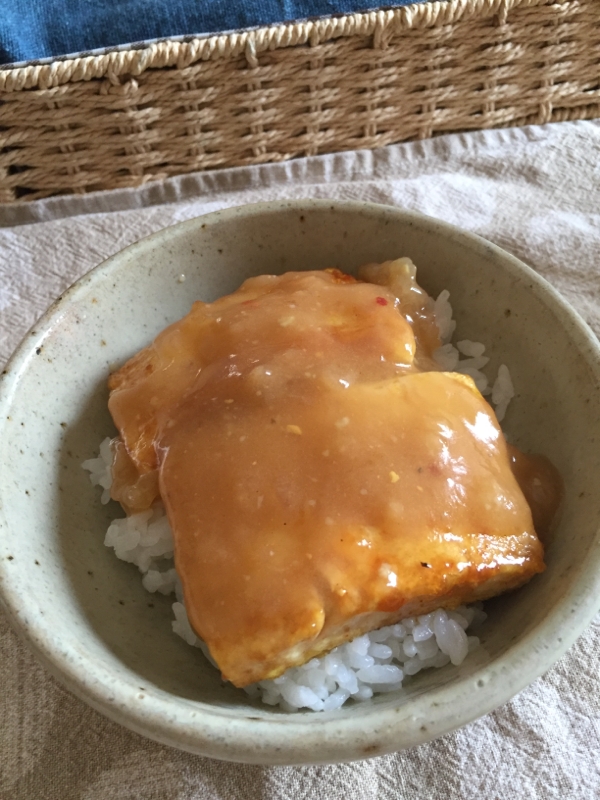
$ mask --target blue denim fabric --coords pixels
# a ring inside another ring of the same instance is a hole
[[[218,32],[312,17],[332,15],[365,10],[377,5],[375,0],[241,0],[0,0],[0,64],[51,57],[164,37]],[[397,6],[409,5],[422,0],[394,0],[390,5]]]

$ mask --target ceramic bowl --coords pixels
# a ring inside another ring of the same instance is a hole
[[[263,204],[218,212],[168,228],[131,246],[97,267],[59,298],[18,349],[2,377],[0,389],[0,580],[2,601],[9,618],[49,670],[73,693],[113,720],[155,740],[185,750],[222,759],[268,764],[329,762],[358,759],[416,745],[454,729],[499,706],[548,669],[560,657],[594,616],[600,597],[599,479],[600,475],[600,355],[598,343],[584,323],[545,281],[516,259],[486,241],[435,220],[388,207],[358,203],[303,201]],[[186,314],[195,299],[212,300],[237,288],[246,277],[261,273],[332,267],[351,272],[365,262],[389,259],[408,254],[418,266],[420,283],[433,295],[448,288],[458,323],[457,336],[487,343],[492,376],[501,362],[508,364],[517,392],[504,422],[509,438],[525,451],[546,453],[562,473],[566,490],[559,521],[547,551],[547,570],[518,591],[487,603],[488,619],[480,631],[482,645],[461,666],[425,671],[407,681],[403,690],[327,713],[288,713],[259,704],[221,680],[199,651],[172,634],[170,600],[145,593],[136,568],[119,560],[102,543],[109,521],[121,511],[114,503],[104,507],[81,465],[114,430],[106,407],[108,371],[150,342],[162,328]]]

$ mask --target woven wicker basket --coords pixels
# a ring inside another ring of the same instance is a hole
[[[600,0],[449,0],[392,10],[286,25],[185,41],[165,41],[137,48],[0,70],[0,202],[25,201],[56,194],[135,186],[145,182],[192,171],[259,163],[355,148],[370,148],[447,132],[600,116]]]

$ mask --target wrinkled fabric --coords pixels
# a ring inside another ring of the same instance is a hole
[[[182,177],[140,188],[76,197],[60,197],[28,205],[0,207],[0,298],[0,363],[4,362],[37,316],[80,275],[128,244],[163,227],[219,208],[266,200],[305,197],[349,199],[379,202],[429,214],[486,237],[520,258],[549,280],[600,335],[600,122],[576,122],[509,130],[455,135],[373,151],[354,152]],[[134,800],[234,800],[257,797],[261,800],[453,800],[594,800],[600,796],[600,614],[561,660],[549,672],[500,709],[436,741],[399,753],[352,764],[275,768],[229,764],[195,756],[151,742],[105,719],[64,690],[38,663],[0,615],[0,798],[14,800]]]
[[[0,0],[0,64],[54,57],[155,39],[216,33],[317,17],[351,13],[373,9],[378,5],[371,0],[253,0],[249,2],[220,0],[124,0],[103,3],[87,0]],[[423,0],[396,0],[385,7],[409,5]]]

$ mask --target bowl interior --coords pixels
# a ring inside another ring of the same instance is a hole
[[[0,468],[0,573],[7,612],[53,672],[83,699],[129,727],[175,746],[222,758],[280,763],[350,759],[397,749],[426,740],[493,708],[540,674],[562,653],[594,613],[599,555],[597,532],[600,449],[596,442],[600,422],[598,348],[584,327],[542,281],[494,246],[429,219],[383,207],[307,202],[220,212],[170,228],[133,246],[103,264],[69,291],[31,333],[3,375],[3,459]],[[483,646],[462,665],[418,674],[398,693],[319,716],[319,727],[310,712],[291,715],[258,704],[223,682],[201,654],[171,633],[170,599],[145,593],[136,568],[118,561],[102,542],[111,518],[123,515],[116,503],[103,506],[81,465],[114,430],[107,409],[107,378],[110,368],[125,361],[167,325],[185,315],[195,299],[209,301],[233,290],[246,278],[255,274],[334,267],[353,273],[361,264],[409,255],[417,264],[419,282],[434,296],[447,287],[458,324],[455,337],[484,342],[491,359],[487,374],[494,376],[500,363],[508,364],[517,393],[503,425],[510,440],[526,451],[546,453],[560,470],[566,485],[560,519],[547,550],[547,570],[519,591],[487,603],[489,618],[480,631]]]

